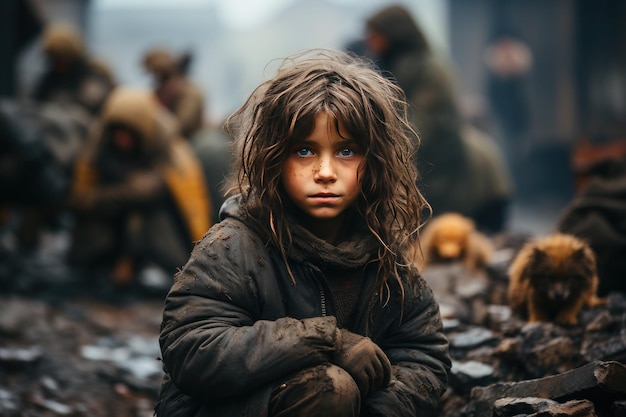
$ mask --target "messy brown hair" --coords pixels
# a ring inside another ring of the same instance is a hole
[[[343,52],[327,50],[309,50],[284,60],[274,77],[261,84],[238,110],[226,120],[225,128],[236,142],[236,165],[231,182],[234,191],[241,192],[244,209],[254,208],[255,216],[261,227],[269,232],[269,238],[279,249],[286,261],[286,250],[291,244],[290,225],[284,214],[286,197],[281,188],[281,167],[287,157],[291,142],[308,136],[314,128],[316,114],[325,111],[334,121],[337,132],[339,122],[364,151],[364,157],[359,170],[360,195],[355,205],[368,228],[380,243],[378,255],[381,288],[388,288],[387,278],[391,276],[400,281],[399,267],[409,265],[416,244],[421,212],[427,204],[416,186],[418,175],[414,159],[420,139],[407,121],[407,106],[404,94],[400,88],[380,75],[369,61]]]

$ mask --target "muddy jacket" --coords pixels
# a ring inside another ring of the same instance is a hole
[[[222,207],[222,222],[215,225],[195,248],[188,262],[177,276],[166,301],[160,337],[163,363],[166,373],[156,411],[158,416],[266,416],[271,391],[274,384],[299,370],[328,362],[335,349],[337,328],[334,301],[319,265],[309,261],[289,263],[297,282],[294,286],[279,253],[248,226],[237,208],[237,202],[231,197]],[[367,398],[361,416],[435,416],[439,398],[445,389],[450,361],[438,308],[428,287],[405,283],[405,300],[402,308],[398,288],[392,283],[392,297],[385,306],[381,305],[377,291],[377,264],[373,262],[364,268],[363,290],[347,329],[368,336],[383,349],[393,365],[391,384]],[[422,278],[413,277],[418,284]]]
[[[212,207],[201,165],[187,141],[175,136],[176,126],[169,115],[162,110],[151,92],[124,88],[120,88],[112,93],[105,105],[100,123],[94,130],[84,152],[77,162],[70,204],[80,213],[109,219],[121,213],[133,210],[139,213],[146,213],[164,198],[170,199],[175,213],[185,232],[187,245],[182,249],[175,249],[180,254],[182,250],[188,254],[194,240],[199,240],[211,225]],[[139,134],[141,162],[125,163],[108,152],[107,126],[112,124],[127,126]],[[152,243],[164,242],[159,251],[166,253],[175,250],[166,248],[167,238],[164,230],[146,230],[154,238]],[[188,255],[184,255],[177,265],[182,265]]]

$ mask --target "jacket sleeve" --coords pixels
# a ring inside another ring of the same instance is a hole
[[[167,189],[163,175],[156,169],[135,173],[124,182],[110,185],[106,185],[94,183],[90,186],[75,186],[69,202],[70,206],[80,210],[92,211],[97,214],[106,213],[115,213],[128,208],[137,207],[144,207],[154,203],[167,195]]]
[[[391,329],[389,334],[381,342],[381,346],[392,363],[392,377],[389,386],[375,393],[366,400],[364,415],[370,417],[383,417],[436,416],[440,397],[447,388],[449,370],[451,365],[447,339],[443,333],[443,328],[438,305],[430,288],[424,284],[420,296],[406,298],[401,325]]]
[[[261,287],[271,292],[272,285],[257,286],[256,280],[274,279],[273,267],[266,250],[259,238],[240,223],[231,219],[226,219],[213,227],[195,247],[188,262],[176,276],[175,281],[166,299],[160,337],[163,362],[174,383],[184,393],[207,400],[221,400],[244,395],[301,369],[328,361],[330,353],[334,351],[338,333],[335,317],[320,317],[301,320],[285,317],[274,320],[259,320],[264,300],[269,299],[280,303],[280,296],[259,293]]]

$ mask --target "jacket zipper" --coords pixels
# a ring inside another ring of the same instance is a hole
[[[324,317],[327,315],[326,298],[325,292],[323,287],[319,279],[316,275],[315,280],[317,284],[320,295],[321,311],[322,317]]]

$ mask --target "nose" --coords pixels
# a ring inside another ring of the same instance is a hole
[[[315,171],[315,180],[318,182],[333,182],[337,180],[337,175],[334,164],[332,156],[326,155],[320,155],[318,162],[319,163],[318,167]]]
[[[563,283],[554,283],[549,291],[549,295],[552,300],[557,301],[562,301],[566,300],[569,296],[570,292],[568,286]]]

